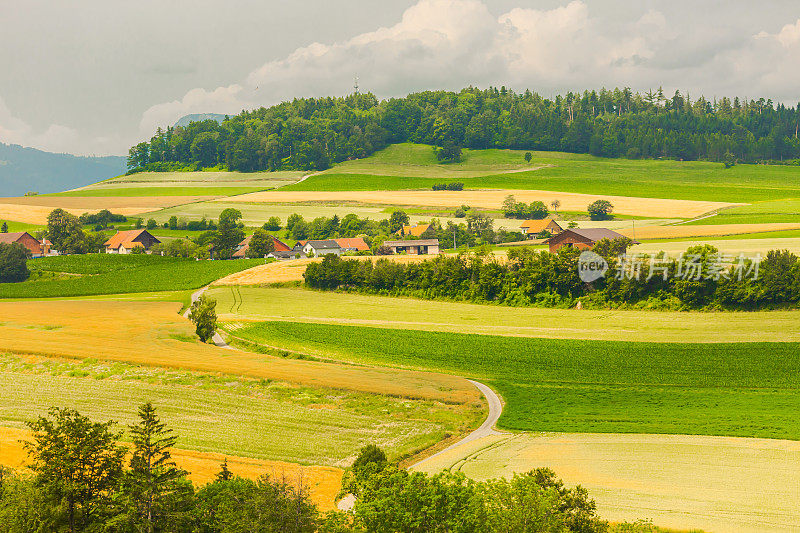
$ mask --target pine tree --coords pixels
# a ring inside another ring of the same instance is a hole
[[[130,469],[126,477],[126,490],[135,515],[135,521],[142,531],[149,533],[162,530],[159,524],[163,522],[166,512],[174,495],[186,490],[186,484],[181,482],[186,477],[186,472],[178,468],[171,456],[169,449],[174,447],[177,438],[158,417],[152,404],[148,402],[139,408],[139,424],[130,426],[132,440],[135,446],[130,463]]]
[[[229,469],[227,463],[227,457],[221,465],[221,469],[219,473],[217,473],[216,478],[217,481],[227,481],[233,478],[233,473]]]
[[[0,229],[0,233],[8,233],[8,226],[7,222],[4,221],[1,228]]]

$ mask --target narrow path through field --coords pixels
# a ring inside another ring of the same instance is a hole
[[[459,441],[436,453],[410,466],[415,467],[446,452],[465,445],[480,438],[492,435],[500,435],[502,433],[494,429],[495,425],[502,413],[502,402],[499,396],[489,387],[479,382],[472,380],[467,380],[475,385],[487,400],[489,407],[489,412],[487,418],[480,427]]]

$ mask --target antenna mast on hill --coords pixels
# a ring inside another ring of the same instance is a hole
[[[357,75],[354,78],[354,91],[355,95],[359,95],[359,87],[358,83],[359,79]]]

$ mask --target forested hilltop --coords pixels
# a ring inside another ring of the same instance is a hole
[[[237,171],[253,171],[287,169],[322,170],[336,162],[365,157],[391,143],[412,142],[448,147],[503,148],[586,153],[606,157],[700,159],[714,161],[787,163],[800,158],[800,107],[777,106],[770,100],[723,99],[710,101],[703,97],[693,100],[677,91],[672,97],[665,97],[662,90],[634,93],[629,88],[572,93],[550,100],[530,91],[518,93],[502,88],[466,88],[459,92],[427,91],[381,101],[371,94],[356,94],[341,98],[297,99],[267,108],[246,111],[220,122],[208,120],[158,130],[149,142],[143,142],[129,149],[128,167],[131,171],[196,169],[220,166]]]

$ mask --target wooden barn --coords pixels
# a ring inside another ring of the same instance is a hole
[[[21,245],[28,249],[34,258],[46,256],[46,255],[50,254],[50,243],[46,240],[40,241],[26,232],[16,232],[12,233],[0,233],[0,243],[5,244],[9,244],[16,243]]]
[[[628,238],[607,228],[587,228],[583,229],[575,228],[564,230],[560,233],[552,237],[547,240],[550,252],[555,252],[564,247],[573,247],[581,250],[590,249],[598,242],[603,239],[607,239],[611,240]],[[633,244],[639,244],[635,240]]]

